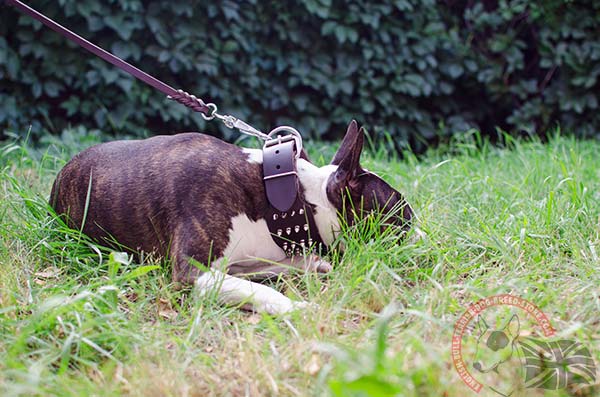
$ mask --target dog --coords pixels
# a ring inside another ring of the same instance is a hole
[[[476,351],[473,362],[473,368],[485,376],[489,386],[493,391],[503,396],[511,396],[516,389],[538,388],[552,390],[556,390],[579,384],[592,384],[596,378],[596,366],[588,348],[576,341],[570,340],[562,340],[550,341],[530,337],[520,338],[520,324],[518,316],[514,314],[501,328],[490,328],[483,317],[478,318],[476,325],[478,331]],[[509,380],[509,384],[499,385],[498,380]]]
[[[136,252],[151,252],[170,259],[173,266],[173,281],[196,285],[201,295],[215,290],[221,302],[271,314],[279,314],[307,306],[307,302],[293,301],[277,291],[254,280],[283,273],[291,267],[324,273],[331,271],[331,264],[316,254],[288,257],[274,241],[265,220],[269,205],[263,183],[262,150],[242,148],[200,133],[184,133],[170,136],[157,136],[142,140],[118,141],[99,144],[76,155],[58,174],[52,188],[50,203],[56,214],[64,217],[70,227],[81,230],[94,240],[105,242],[114,241]],[[325,246],[331,246],[340,230],[341,220],[352,223],[374,212],[388,216],[385,227],[394,227],[401,236],[410,228],[413,212],[403,196],[377,175],[362,168],[359,163],[365,131],[352,121],[330,165],[318,167],[311,163],[304,152],[295,164],[302,197],[313,209],[314,221]]]

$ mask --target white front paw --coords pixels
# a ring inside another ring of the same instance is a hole
[[[259,304],[255,305],[255,310],[259,312],[265,312],[271,315],[278,315],[285,314],[289,313],[293,311],[300,310],[313,306],[314,305],[310,303],[305,301],[293,301],[286,297],[282,297],[276,301],[262,302]]]

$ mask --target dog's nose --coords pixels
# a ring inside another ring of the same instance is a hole
[[[475,362],[473,365],[474,369],[478,370],[478,371],[482,372],[482,366],[480,362]]]

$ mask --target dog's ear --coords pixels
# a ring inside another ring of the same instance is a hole
[[[348,128],[345,136],[331,163],[339,167],[332,176],[332,181],[335,185],[336,190],[341,190],[348,186],[353,179],[362,171],[359,163],[364,141],[364,128],[358,129],[357,121],[353,120],[350,124]]]
[[[505,328],[506,332],[511,335],[513,339],[517,337],[519,334],[520,328],[520,324],[518,316],[514,313],[513,315],[504,328]]]
[[[360,156],[360,151],[362,150],[362,135],[361,137],[358,136],[364,134],[364,130],[361,128],[359,132],[358,125],[356,120],[352,120],[348,127],[345,135],[340,146],[331,162],[332,165],[340,165],[343,160],[349,156],[351,152],[356,149],[357,143],[361,144],[358,150],[358,156]],[[360,138],[360,143],[356,141]]]
[[[479,336],[483,335],[489,328],[482,315],[479,315],[476,324],[476,326],[479,333]]]

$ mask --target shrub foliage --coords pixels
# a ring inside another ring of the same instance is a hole
[[[600,1],[555,0],[532,2],[522,0],[464,1],[403,0],[379,2],[364,0],[310,0],[273,2],[223,0],[219,2],[114,0],[39,0],[28,2],[47,15],[162,80],[219,105],[220,111],[238,116],[264,130],[280,124],[294,125],[309,137],[338,138],[351,118],[356,118],[376,134],[389,134],[398,147],[411,143],[416,148],[472,126],[492,135],[497,127],[514,131],[540,132],[557,123],[587,137],[600,132],[600,114],[597,110],[600,93]],[[113,132],[139,135],[201,129],[232,140],[232,132],[213,123],[206,124],[199,115],[165,99],[163,95],[88,53],[26,16],[3,5],[0,44],[0,130],[23,131],[32,123],[34,134],[46,130],[57,133],[71,124]]]

